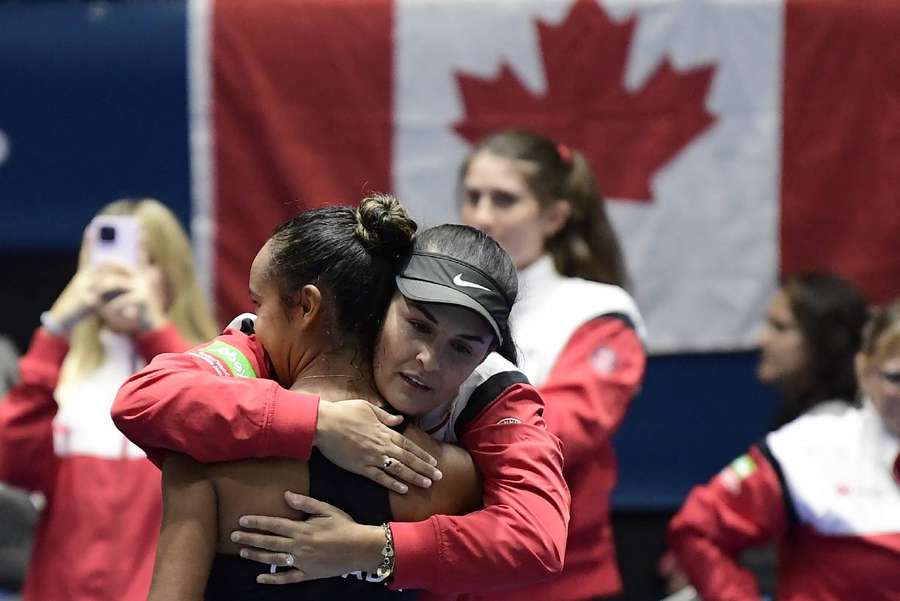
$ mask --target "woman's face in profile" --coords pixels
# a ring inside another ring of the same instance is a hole
[[[373,369],[378,390],[395,409],[407,415],[422,415],[453,399],[462,383],[485,358],[494,339],[490,325],[474,311],[454,305],[410,301],[396,292],[386,314],[384,325],[377,341]]]
[[[782,289],[777,292],[770,303],[766,323],[763,330],[760,342],[761,351],[759,364],[757,370],[757,376],[761,382],[781,388],[796,388],[796,384],[806,377],[808,366],[808,355],[803,334],[791,309],[788,294]]]
[[[285,371],[286,358],[288,353],[287,343],[291,325],[286,311],[282,303],[278,286],[268,274],[271,257],[270,245],[267,241],[252,263],[249,281],[249,294],[253,309],[257,316],[254,326],[256,337],[262,345],[274,366],[279,380],[290,375],[287,373],[278,373]]]

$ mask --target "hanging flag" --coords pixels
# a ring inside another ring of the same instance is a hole
[[[354,203],[368,191],[396,192],[423,226],[458,220],[455,187],[459,164],[475,140],[496,128],[523,127],[542,132],[582,151],[595,169],[625,251],[638,302],[648,324],[650,350],[656,353],[747,349],[755,346],[764,309],[781,273],[823,267],[855,280],[878,302],[900,293],[900,204],[897,193],[900,175],[900,93],[894,84],[900,53],[900,6],[890,2],[754,2],[543,0],[483,2],[372,0],[366,2],[195,0],[189,15],[195,227],[223,322],[246,307],[246,276],[254,254],[278,222],[302,209],[335,202]]]

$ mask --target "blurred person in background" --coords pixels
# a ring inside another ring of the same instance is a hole
[[[617,598],[622,592],[610,519],[610,496],[616,482],[617,469],[612,439],[640,385],[645,367],[641,317],[633,300],[623,288],[627,280],[625,261],[592,172],[583,154],[533,132],[508,130],[493,134],[478,142],[460,168],[458,185],[462,222],[480,229],[497,240],[510,255],[518,271],[521,294],[510,320],[520,350],[520,366],[545,400],[547,425],[563,442],[565,477],[571,491],[572,501],[567,550],[563,572],[547,582],[527,587],[527,593],[560,601]],[[519,598],[526,589],[484,596],[491,599]]]
[[[25,577],[30,549],[32,534],[42,500],[38,494],[31,495],[24,491],[0,483],[0,599],[19,599],[18,595],[12,596],[15,592],[20,590]],[[4,396],[18,379],[18,353],[13,342],[7,337],[0,334],[0,397]]]
[[[857,395],[857,384],[854,361],[861,344],[863,327],[868,317],[867,303],[860,291],[844,279],[826,272],[805,272],[785,277],[770,302],[760,341],[760,356],[756,375],[762,383],[772,386],[780,393],[781,399],[773,419],[773,428],[781,427],[822,403],[837,400],[853,402]],[[741,562],[744,567],[753,572],[761,592],[770,595],[775,592],[777,558],[774,545],[743,551]],[[689,579],[670,552],[660,561],[660,571],[671,593],[689,585]]]
[[[670,543],[679,563],[702,598],[707,601],[760,599],[756,578],[738,564],[738,556],[745,549],[775,541],[778,547],[777,599],[783,601],[835,601],[839,600],[896,601],[900,598],[900,301],[895,301],[871,317],[863,332],[861,346],[853,364],[862,398],[834,398],[817,403],[786,425],[782,426],[729,465],[706,485],[694,489],[670,525]]]
[[[756,375],[762,383],[776,387],[782,398],[773,423],[776,428],[786,424],[822,402],[837,399],[855,399],[857,386],[853,360],[860,346],[862,328],[868,316],[866,301],[861,293],[849,282],[828,273],[809,272],[786,277],[771,301],[760,342],[760,359]]]
[[[89,226],[82,245],[77,273],[42,319],[28,350],[19,363],[20,379],[0,403],[0,480],[25,489],[41,492],[47,499],[40,521],[23,591],[26,601],[136,601],[147,596],[161,515],[160,472],[113,425],[109,412],[117,390],[124,380],[160,352],[181,351],[216,334],[216,328],[194,276],[189,240],[173,214],[156,199],[120,200],[103,208],[101,216],[132,216],[136,233],[134,264],[114,259],[97,261],[97,232]]]
[[[17,367],[19,355],[15,345],[10,338],[4,335],[0,335],[0,395],[5,395],[8,390],[13,386],[18,379],[18,369]]]

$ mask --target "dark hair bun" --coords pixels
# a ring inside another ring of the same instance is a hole
[[[367,247],[372,252],[382,254],[395,255],[404,254],[411,251],[417,225],[408,215],[401,203],[393,196],[382,194],[376,194],[365,198],[360,203],[356,213],[358,223],[355,229],[355,234]]]

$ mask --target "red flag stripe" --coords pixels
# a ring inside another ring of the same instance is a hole
[[[309,1],[299,11],[295,0],[219,0],[214,7],[212,34],[213,121],[216,134],[215,155],[216,218],[215,255],[217,260],[215,284],[220,320],[225,322],[246,307],[247,274],[254,255],[278,222],[306,208],[337,203],[356,203],[365,191],[390,191],[392,101],[392,4],[387,0],[359,2]]]
[[[785,36],[782,173],[781,268],[786,273],[813,268],[830,269],[858,283],[875,303],[900,294],[900,194],[900,47],[900,13],[894,0],[873,0],[865,3],[797,1],[787,3]]]

